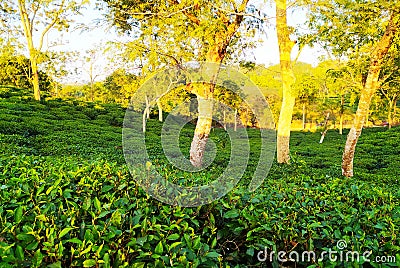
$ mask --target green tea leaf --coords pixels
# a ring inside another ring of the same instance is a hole
[[[217,258],[221,256],[222,255],[214,251],[213,252],[209,252],[205,254],[206,257],[213,258]]]
[[[176,234],[172,234],[167,237],[168,240],[176,240],[180,238],[180,235],[175,233]]]
[[[58,261],[49,265],[47,265],[47,268],[62,268],[61,263],[61,261]]]
[[[101,204],[98,198],[96,196],[93,201],[94,203],[94,205],[97,210],[97,211],[101,211]]]
[[[155,249],[155,252],[156,254],[160,254],[160,256],[163,252],[163,246],[161,240],[157,245]]]
[[[239,216],[238,212],[235,210],[231,210],[229,211],[224,214],[224,218],[230,219],[231,218],[235,218]]]
[[[19,207],[15,209],[14,215],[14,219],[16,223],[19,223],[22,219],[23,214],[23,210],[22,206],[19,206]]]
[[[83,267],[92,267],[96,265],[96,260],[92,259],[87,259],[89,260],[85,260],[83,263]]]
[[[20,261],[24,260],[24,252],[23,248],[19,245],[17,245],[15,253],[16,253],[16,255],[17,259],[22,260]]]
[[[66,228],[65,228],[60,232],[58,237],[61,238],[66,235],[69,231],[73,230],[75,228],[68,227]]]
[[[39,267],[41,264],[44,256],[43,255],[40,251],[40,249],[38,249],[35,253],[33,257],[33,261],[32,263],[34,267]]]
[[[180,241],[179,242],[175,242],[173,243],[169,246],[169,250],[170,250],[176,247],[181,244],[183,243]]]

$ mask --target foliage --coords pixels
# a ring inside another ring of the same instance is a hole
[[[17,87],[32,88],[32,82],[31,78],[32,72],[29,59],[21,55],[18,56],[2,54],[0,57],[0,85],[15,86]],[[50,91],[51,87],[52,79],[45,73],[39,70],[39,82],[41,87],[43,91]]]
[[[27,90],[9,88],[1,90],[0,109],[0,238],[0,262],[2,267],[72,267],[247,267],[251,265],[259,267],[265,264],[257,261],[257,253],[265,248],[269,250],[314,250],[318,252],[328,249],[336,250],[336,242],[341,239],[347,240],[349,250],[372,250],[374,255],[396,256],[399,261],[400,193],[398,186],[400,148],[397,141],[400,128],[388,130],[381,128],[367,129],[360,139],[356,160],[357,176],[343,181],[340,175],[340,153],[346,139],[329,130],[323,145],[318,144],[319,134],[294,132],[291,137],[292,165],[274,165],[260,188],[251,194],[245,191],[257,159],[259,144],[259,132],[253,128],[248,130],[251,147],[249,167],[239,185],[224,198],[198,208],[173,207],[160,203],[147,195],[135,182],[125,166],[121,147],[121,125],[115,126],[109,119],[114,118],[121,123],[125,111],[114,104],[100,104],[58,99],[36,102],[26,97]],[[183,184],[190,179],[206,182],[222,171],[229,156],[229,138],[222,128],[214,128],[210,134],[218,149],[216,161],[207,171],[192,175],[175,170],[165,159],[159,157],[163,150],[160,144],[161,123],[151,118],[146,136],[149,153],[156,169],[172,178],[181,178]],[[189,155],[187,149],[194,126],[189,124],[183,130],[180,140],[184,155]],[[339,261],[333,262],[326,260],[319,263],[298,263],[297,267],[306,267],[312,264],[322,267],[334,267],[342,265]],[[269,265],[278,266],[276,259]],[[385,265],[399,266],[399,262]],[[347,267],[358,265],[350,262]]]
[[[14,34],[19,35],[23,33],[25,40],[25,46],[26,50],[29,54],[31,69],[32,74],[30,78],[33,86],[34,96],[37,101],[41,99],[40,93],[39,74],[38,66],[40,63],[44,46],[44,39],[51,29],[55,29],[60,31],[70,28],[71,16],[78,14],[81,7],[87,1],[78,2],[71,0],[60,1],[26,0],[21,0],[15,1],[5,0],[0,3],[0,17],[8,16],[6,23],[9,29],[15,29]],[[21,25],[19,28],[14,25]]]
[[[118,69],[111,74],[107,77],[104,82],[104,88],[108,94],[107,93],[108,100],[112,100],[118,103],[122,103],[126,105],[128,104],[129,100],[135,92],[138,86],[138,78],[136,75],[129,73],[125,70],[121,69]]]

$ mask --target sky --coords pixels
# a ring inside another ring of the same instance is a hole
[[[100,27],[93,27],[88,31],[75,30],[61,33],[52,29],[47,38],[45,44],[50,44],[50,40],[58,40],[63,44],[51,48],[55,50],[68,51],[79,51],[83,52],[108,41],[116,41],[126,39],[117,35],[115,29],[108,29],[104,26]],[[246,55],[250,60],[254,60],[259,64],[264,64],[267,66],[274,65],[279,63],[279,51],[275,28],[273,23],[275,19],[271,19],[271,25],[266,28],[266,32],[259,37],[264,41],[257,48]],[[81,12],[85,15],[75,17],[74,20],[78,23],[95,26],[95,19],[103,18],[102,11],[98,10],[92,4]],[[300,54],[299,61],[309,63],[313,65],[317,65],[321,56],[325,55],[324,51],[318,47],[313,48],[305,47]],[[305,12],[298,10],[294,10],[288,15],[289,25],[297,27],[302,27],[306,20]],[[80,76],[71,76],[66,78],[63,82],[72,83],[85,83],[89,81],[89,76],[87,72],[82,71]],[[105,69],[97,76],[96,80],[102,80],[113,71],[106,68],[106,63],[104,59],[100,59],[96,63],[99,69]],[[263,8],[268,17],[275,17],[275,7],[271,4]],[[297,57],[298,49],[296,46],[292,54],[292,58]],[[81,68],[83,63],[81,63],[74,67]]]

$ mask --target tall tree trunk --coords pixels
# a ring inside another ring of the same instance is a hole
[[[237,112],[238,114],[237,109],[235,109],[234,116],[234,131],[237,131]]]
[[[217,35],[216,39],[216,44],[210,48],[206,56],[207,62],[214,63],[214,66],[210,65],[211,80],[208,84],[204,83],[201,85],[194,85],[196,96],[197,94],[198,106],[198,118],[193,139],[191,144],[190,153],[190,162],[195,167],[201,167],[205,149],[212,126],[212,121],[213,105],[211,101],[213,99],[215,84],[219,71],[220,65],[226,53],[226,48],[229,43],[226,39],[222,40],[220,35]],[[232,35],[228,35],[229,39],[232,38],[233,32]]]
[[[343,133],[343,125],[344,109],[345,102],[344,97],[344,96],[342,93],[341,98],[340,115],[339,130],[339,134],[342,135]]]
[[[244,18],[244,15],[237,15],[234,21],[230,23],[230,19],[221,14],[220,14],[224,24],[227,27],[222,31],[216,32],[213,45],[211,44],[205,56],[207,62],[214,63],[218,66],[215,70],[212,70],[212,80],[208,86],[203,86],[203,94],[197,95],[199,115],[195,131],[190,150],[190,160],[192,165],[199,168],[202,164],[205,147],[211,130],[213,104],[208,100],[213,99],[213,95],[215,86],[214,81],[215,83],[219,70],[219,66],[222,62],[227,52],[227,48],[232,38],[240,26]],[[238,11],[244,13],[249,0],[244,0],[238,8]],[[198,25],[201,23],[197,20],[195,23]]]
[[[143,133],[147,132],[146,131],[147,118],[148,120],[150,117],[150,104],[148,98],[147,94],[146,96],[145,94],[145,104],[146,104],[145,108],[143,112],[142,125]]]
[[[227,126],[226,121],[226,111],[224,107],[223,114],[223,127],[225,131]]]
[[[321,135],[320,142],[318,143],[322,144],[326,135],[327,131],[328,131],[328,127],[327,126],[330,114],[328,111],[324,125],[323,132],[321,132]]]
[[[398,13],[392,13],[390,19],[389,23],[383,36],[376,46],[372,54],[367,78],[364,86],[362,90],[358,106],[353,125],[348,135],[342,159],[342,174],[347,177],[353,177],[353,165],[355,150],[358,139],[361,134],[364,123],[370,107],[371,100],[373,95],[379,87],[379,77],[384,58],[392,44],[395,35],[398,30],[400,22],[398,17]]]
[[[34,96],[35,100],[40,101],[41,99],[41,95],[39,83],[39,77],[37,63],[36,57],[34,54],[33,57],[31,52],[31,58],[30,63],[31,61],[32,75],[32,81],[34,92]]]
[[[290,32],[287,23],[287,0],[276,0],[276,15],[277,33],[280,55],[280,61],[281,73],[283,96],[279,119],[278,121],[277,140],[277,159],[278,163],[289,163],[290,158],[289,155],[289,148],[291,124],[294,105],[295,105],[295,96],[292,87],[295,81],[295,77],[293,72],[291,58],[291,52],[295,43],[290,38]]]
[[[191,164],[195,167],[200,167],[202,164],[205,149],[209,136],[211,129],[212,124],[213,104],[209,98],[204,98],[199,96],[197,97],[198,103],[198,118],[193,139],[191,144],[190,153],[190,160]]]
[[[157,104],[158,109],[159,121],[162,122],[163,122],[163,113],[161,103],[159,99],[158,98],[156,102]]]
[[[149,119],[150,117],[150,105],[149,100],[147,95],[145,95],[145,99],[146,107],[145,112],[146,110],[146,118]]]
[[[339,134],[342,135],[343,133],[343,113],[340,114],[339,123]]]
[[[395,125],[397,121],[396,119],[396,115],[397,109],[396,110],[397,106],[397,95],[394,100],[393,107],[393,124]]]
[[[212,102],[215,85],[213,80],[209,84],[205,83],[201,85],[194,85],[195,91],[197,96],[198,106],[198,117],[193,139],[191,144],[190,153],[190,160],[191,164],[195,167],[201,167],[203,160],[204,153],[211,129],[212,125],[213,106]],[[217,70],[213,70],[213,79],[215,80],[217,75],[219,71],[219,66]]]
[[[303,131],[305,130],[306,126],[306,103],[303,103],[303,112],[302,123],[302,127]]]
[[[392,117],[393,101],[391,100],[389,100],[389,105],[388,116],[387,120],[388,118],[388,129],[391,129],[393,123],[392,118]]]
[[[33,42],[32,29],[31,21],[28,15],[25,5],[25,1],[18,0],[18,4],[20,17],[24,32],[25,37],[27,41],[28,51],[29,51],[30,63],[32,71],[31,81],[33,86],[34,92],[34,99],[40,101],[41,98],[39,82],[38,66],[37,59],[37,50],[36,50]]]

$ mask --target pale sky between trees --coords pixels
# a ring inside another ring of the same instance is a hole
[[[95,21],[99,19],[104,19],[103,15],[103,11],[96,9],[94,1],[82,11],[83,16],[76,16],[73,28],[79,24],[89,26],[89,30],[83,31],[78,29],[67,32],[59,32],[53,29],[49,34],[46,40],[49,46],[53,41],[62,44],[51,48],[51,50],[64,51],[84,51],[93,48],[101,43],[105,43],[109,41],[129,41],[129,37],[119,37],[114,28],[107,28],[106,22],[100,23],[100,26],[95,26]],[[274,24],[275,8],[273,4],[264,4],[265,8],[264,11],[271,19],[269,26],[265,28],[265,33],[258,37],[264,41],[258,48],[246,52],[246,56],[249,61],[255,61],[257,64],[274,65],[279,63],[279,55],[277,38]],[[306,46],[302,51],[300,56],[299,61],[317,65],[321,56],[326,55],[322,48],[318,47],[311,48]],[[299,29],[305,29],[304,23],[306,19],[305,13],[297,9],[288,17],[289,23]],[[83,72],[79,77],[73,76],[66,77],[63,82],[68,83],[87,83],[89,79],[87,74]],[[100,60],[99,64],[105,67],[104,75],[100,75],[95,79],[98,81],[102,80],[113,71],[107,71],[106,62]],[[298,50],[297,48],[293,50],[292,58],[296,57]]]

